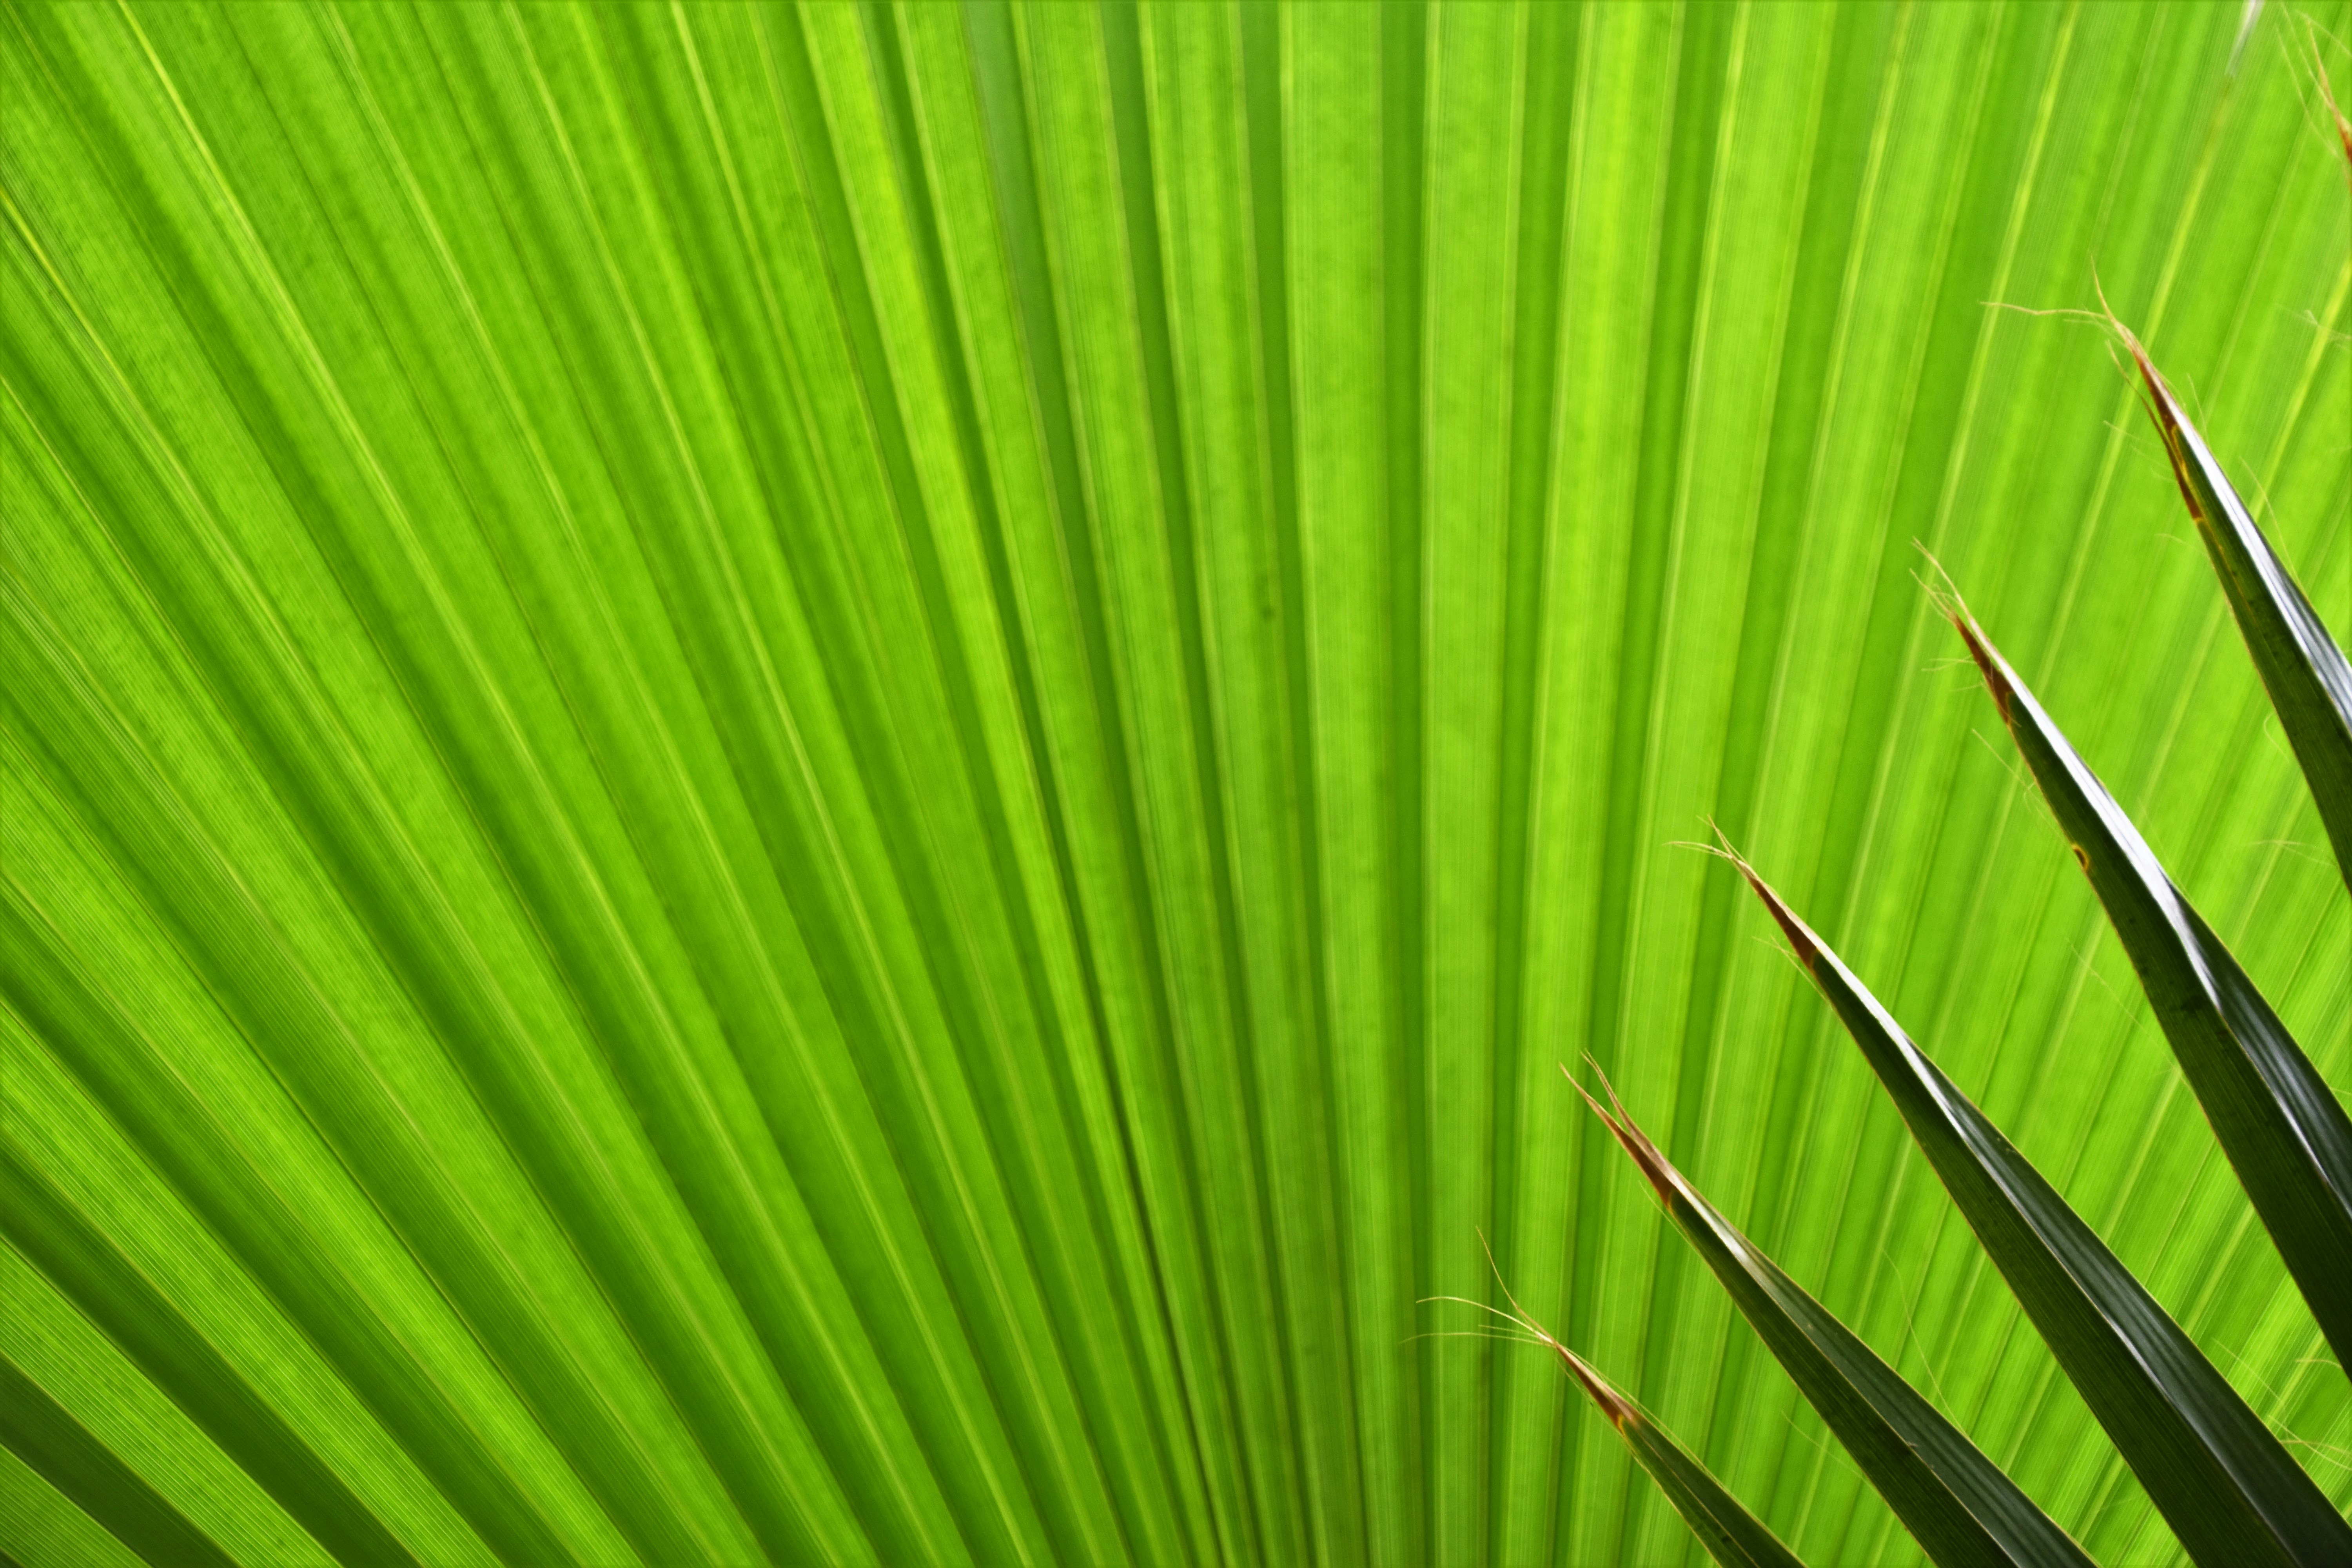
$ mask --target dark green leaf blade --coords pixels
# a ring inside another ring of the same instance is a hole
[[[124,1545],[152,1563],[184,1563],[193,1568],[233,1568],[234,1561],[110,1450],[97,1441],[13,1362],[0,1355],[0,1447],[17,1457]]]
[[[1801,1561],[1707,1471],[1580,1357],[1545,1336],[1570,1372],[1625,1440],[1634,1458],[1679,1512],[1714,1559],[1727,1568],[1801,1568]]]
[[[2092,1559],[1958,1428],[1725,1218],[1634,1124],[1609,1088],[1613,1112],[1585,1097],[1657,1192],[1668,1213],[1854,1461],[1935,1563],[1948,1568],[1958,1564],[2065,1564],[2089,1568]]]
[[[2309,784],[2348,888],[2352,888],[2352,668],[2294,577],[2241,501],[2223,469],[2138,342],[2125,335],[2141,374],[2182,496],[2204,542],[2246,645]]]
[[[2352,1124],[2338,1100],[2227,948],[2171,882],[2143,837],[1977,625],[1962,610],[1954,618],[1993,692],[2008,727],[2113,921],[2176,1056],[2231,1162],[2342,1364],[2352,1349]]]
[[[2200,1563],[2333,1565],[2352,1563],[2352,1528],[2183,1331],[2042,1175],[1917,1047],[1859,980],[1744,862],[1738,864],[1890,1095],[1921,1149],[2065,1372],[2194,1561]]]

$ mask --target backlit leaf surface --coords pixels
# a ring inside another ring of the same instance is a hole
[[[2100,327],[2004,310],[2114,306],[2145,338],[2340,642],[2352,600],[2347,209],[2300,18],[2231,5],[142,5],[20,4],[0,12],[0,461],[5,461],[5,1163],[0,1352],[128,1480],[100,1497],[12,1447],[2,1551],[36,1563],[177,1520],[237,1562],[311,1563],[380,1539],[422,1563],[1696,1563],[1700,1547],[1548,1356],[1465,1337],[1419,1298],[1489,1289],[1479,1231],[1528,1311],[1616,1379],[1809,1563],[1902,1563],[1911,1548],[1558,1077],[1590,1052],[1684,1170],[2102,1561],[2166,1562],[2177,1548],[1948,1206],[1865,1070],[1694,838],[1708,816],[1770,866],[2342,1503],[2352,1500],[2352,1400],[2199,1119],[2100,920],[1911,574],[1928,544],[2026,668],[2332,1085],[2352,1082],[2352,917],[2312,807]]]

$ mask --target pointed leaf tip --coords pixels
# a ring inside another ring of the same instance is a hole
[[[1962,637],[1991,694],[2004,723],[2011,721],[2011,707],[2015,687],[2006,665],[1963,607],[1948,612],[1951,623]]]
[[[2163,441],[2175,480],[2192,520],[2200,530],[2210,530],[2214,521],[2207,508],[2201,503],[2189,468],[2190,457],[2182,439],[2185,418],[2175,397],[2135,335],[2117,324],[2149,395],[2149,414]]]
[[[2334,637],[2240,498],[2218,458],[2136,341],[2124,332],[2147,387],[2176,484],[2205,544],[2244,640],[2321,813],[2348,888],[2352,886],[2352,668]]]
[[[1769,1258],[1658,1152],[1612,1092],[1612,1131],[1665,1197],[1668,1215],[1861,1469],[1936,1563],[1980,1564],[1996,1568],[2093,1568],[2075,1543],[1958,1430],[1837,1319]]]
[[[1580,1084],[1570,1079],[1588,1106],[1603,1122],[1651,1184],[1663,1204],[1670,1210],[1683,1184],[1682,1178],[1642,1131],[1632,1121],[1605,1075],[1595,1066],[1594,1069],[1616,1113],[1604,1107]]]
[[[2068,1376],[2194,1560],[2311,1568],[2352,1563],[2352,1530],[2245,1401],[2051,1184],[1916,1047],[1832,951],[1823,949],[1813,976],[1892,1099],[1922,1151]],[[2019,689],[2019,712],[2042,719],[2029,691]]]
[[[1551,1344],[1567,1367],[1616,1429],[1622,1433],[1629,1423],[1638,1421],[1637,1414],[1630,1404],[1591,1365],[1555,1340]]]
[[[1645,1418],[1590,1364],[1554,1341],[1552,1347],[1627,1445],[1636,1464],[1645,1471],[1696,1533],[1710,1556],[1729,1568],[1801,1568],[1801,1563],[1701,1464],[1654,1423]]]
[[[1789,941],[1799,962],[1810,972],[1813,970],[1822,943],[1744,858],[1727,848],[1726,853],[1763,902]]]
[[[2324,103],[2334,122],[2348,172],[2352,174],[2352,118],[2347,118],[2336,96],[2320,42],[2320,32],[2316,22],[2306,18],[2316,79]]]
[[[2209,1123],[2332,1347],[2352,1346],[2352,1126],[2332,1089],[2239,962],[2172,880],[2151,846],[2029,689],[2018,682],[2004,719],[2026,765],[2110,921]],[[2006,671],[2008,668],[1979,630],[1969,638],[1981,661]],[[2314,783],[2324,810],[2330,800],[2316,774]]]

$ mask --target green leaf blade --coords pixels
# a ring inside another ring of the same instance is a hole
[[[112,1539],[147,1562],[184,1563],[193,1568],[233,1568],[234,1560],[154,1492],[135,1472],[81,1427],[15,1363],[0,1356],[0,1452],[39,1477],[103,1528],[89,1534]],[[8,1481],[29,1494],[22,1498],[1,1491],[11,1521],[0,1542],[15,1536],[35,1512],[28,1476],[10,1475]],[[51,1546],[67,1527],[53,1525]],[[88,1550],[91,1542],[74,1540],[74,1550]],[[387,1561],[414,1562],[404,1552]]]
[[[2,1203],[0,1352],[229,1559],[279,1567],[369,1553],[357,1520],[307,1556],[297,1510],[368,1510],[419,1563],[1696,1563],[1687,1527],[1549,1366],[1414,1330],[1413,1300],[1483,1279],[1482,1231],[1516,1289],[1805,1559],[1895,1564],[1918,1552],[1552,1078],[1555,1056],[1589,1049],[1674,1147],[1759,1178],[1734,1215],[1872,1344],[1924,1346],[1940,1405],[2102,1560],[2177,1559],[2172,1538],[2035,1341],[1979,1295],[1981,1261],[1926,1183],[1885,1181],[1896,1129],[1710,865],[1665,846],[1705,815],[1812,878],[1793,893],[1949,989],[1929,1036],[1956,1079],[2038,1071],[2010,1034],[2105,1021],[2059,931],[1988,984],[1976,948],[2042,908],[2041,879],[1921,902],[1948,866],[2000,866],[2014,792],[1913,650],[1945,635],[1906,581],[1913,534],[2078,658],[2121,655],[2122,755],[2215,658],[2203,575],[2083,504],[2114,462],[2082,408],[2113,381],[2095,337],[1982,303],[2083,304],[2093,255],[2119,311],[2161,323],[2168,374],[2247,390],[2230,427],[2297,534],[2273,533],[2342,641],[2346,378],[2341,164],[2313,136],[2302,21],[2227,6],[10,6],[0,16],[0,486],[16,678],[1,686],[0,1100],[23,1157],[145,1286],[24,1237],[40,1212]],[[2114,1240],[2280,1432],[2341,1443],[2352,1405],[2210,1160],[2173,1159],[2172,1060],[2145,1031],[2111,1030],[2106,1056],[2034,1104],[2038,1134],[2092,1125],[2064,1184],[2087,1215],[2130,1193]],[[2200,905],[2265,983],[2284,955],[2321,955],[2276,1003],[2317,1062],[2352,1059],[2342,918],[2294,858]],[[2118,795],[2202,829],[2167,855],[2296,833],[2268,748],[2179,748]],[[23,1463],[0,1476],[0,1566],[130,1559],[81,1506]],[[2160,597],[2133,622],[2095,591],[2120,555]],[[2347,36],[2352,0],[2309,0],[2324,36]]]
[[[1958,1564],[2073,1565],[2088,1568],[2092,1559],[1961,1432],[1830,1311],[1790,1278],[1710,1204],[1614,1101],[1614,1114],[1593,1102],[1593,1109],[1655,1189],[1673,1219],[1854,1461],[1935,1563],[1949,1568]]]
[[[2302,589],[2239,498],[2217,458],[2137,342],[2127,339],[2185,501],[2203,539],[2234,617],[2319,809],[2348,889],[2352,888],[2352,668]]]
[[[1636,1461],[1660,1489],[1717,1562],[1727,1568],[1802,1568],[1801,1561],[1693,1458],[1638,1409],[1586,1362],[1555,1342],[1552,1346],[1572,1375],[1621,1435]]]
[[[2136,827],[1974,621],[1955,617],[2016,742],[2112,921],[2178,1059],[2225,1152],[2339,1360],[2352,1350],[2352,1119],[2238,962],[2171,881]]]
[[[2060,1363],[2194,1561],[2202,1563],[2339,1564],[2352,1560],[2352,1528],[2192,1341],[2040,1173],[1910,1039],[1869,990],[1751,868],[1741,868],[1895,1104],[1916,1141]]]

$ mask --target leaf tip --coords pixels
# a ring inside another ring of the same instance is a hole
[[[1652,1185],[1662,1204],[1671,1208],[1681,1184],[1680,1176],[1643,1132],[1632,1121],[1605,1075],[1589,1055],[1587,1060],[1608,1097],[1611,1105],[1606,1109],[1571,1076],[1570,1082],[1593,1112],[1601,1119]]]
[[[2210,520],[2200,503],[2189,469],[2189,456],[2183,434],[2189,424],[2178,401],[2137,336],[2110,312],[2108,321],[2131,354],[2147,396],[2150,416],[2166,447],[2168,463],[2191,519],[2200,529],[2210,525]]]
[[[1924,545],[1918,545],[1934,575],[1920,580],[1932,605],[1960,633],[1993,698],[2005,725],[2010,721],[2014,685],[2004,662],[1987,639],[1945,567]]]
[[[1952,591],[1945,595],[1937,606],[1962,637],[1990,693],[2005,726],[2011,725],[2015,685],[2007,666],[1958,595]]]
[[[2305,17],[2307,35],[2312,47],[2315,73],[2324,104],[2333,120],[2347,166],[2347,172],[2352,172],[2352,118],[2347,118],[2336,96],[2320,42],[2321,30],[2316,20]]]
[[[1962,636],[1990,689],[2004,723],[2011,722],[2014,686],[2007,676],[2004,664],[1971,622],[1963,616],[1956,616],[1953,623]]]
[[[1819,941],[1774,890],[1737,851],[1732,848],[1717,830],[1723,855],[1733,863],[1764,903],[1790,942],[1800,963],[1811,973],[1822,948]]]
[[[1556,1340],[1552,1345],[1569,1370],[1614,1427],[1622,1432],[1628,1425],[1639,1419],[1630,1402],[1621,1395],[1594,1368]]]

